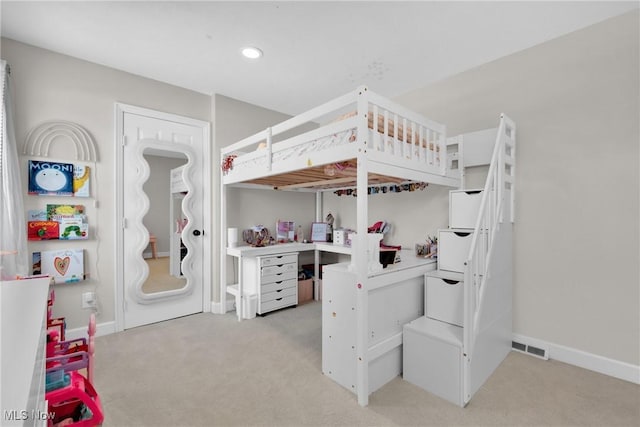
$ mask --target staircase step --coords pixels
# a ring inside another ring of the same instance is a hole
[[[463,340],[463,328],[444,322],[423,316],[405,325],[405,328],[412,330],[416,333],[436,339],[457,347],[462,348]]]
[[[442,279],[460,281],[464,281],[464,273],[455,272],[443,270],[432,270],[434,271],[427,272],[424,276]]]

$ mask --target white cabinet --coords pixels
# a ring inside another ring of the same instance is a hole
[[[246,294],[252,294],[257,296],[257,314],[264,314],[271,311],[290,306],[297,305],[298,298],[297,293],[298,253],[296,252],[246,258],[243,263],[244,290]]]
[[[438,269],[443,270],[464,273],[464,264],[469,253],[471,243],[473,236],[473,232],[466,229],[444,229],[439,230],[438,247]]]
[[[424,274],[434,269],[433,260],[415,257],[409,250],[401,255],[402,262],[388,266],[383,272],[377,273],[369,278],[369,283],[375,283],[374,289],[369,289],[365,286],[357,287],[357,275],[349,269],[349,263],[332,264],[325,266],[323,271],[322,320],[322,370],[325,375],[352,392],[357,394],[358,344],[358,292],[367,292],[366,342],[363,351],[367,356],[368,388],[367,393],[372,393],[397,376],[402,372],[402,329],[403,325],[423,315],[424,287]]]
[[[471,229],[475,228],[478,217],[482,195],[482,190],[477,189],[475,190],[456,190],[450,191],[450,195],[449,199],[450,203],[449,210],[449,227],[456,229]]]
[[[48,422],[42,417],[46,414],[45,387],[45,376],[46,310],[50,279],[47,277],[22,280],[0,281],[0,410],[0,426],[44,426]]]
[[[430,318],[459,326],[463,326],[463,304],[464,288],[462,278],[446,278],[436,274],[434,275],[427,274],[425,280],[426,284],[425,299],[425,315]]]
[[[425,317],[421,317],[405,325],[403,329],[403,378],[408,381],[426,390],[459,406],[463,406],[462,379],[462,328]]]

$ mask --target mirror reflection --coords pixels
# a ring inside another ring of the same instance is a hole
[[[182,272],[181,261],[186,254],[186,248],[182,242],[181,235],[182,230],[186,224],[186,219],[182,207],[182,202],[186,193],[186,188],[180,179],[176,181],[175,177],[181,177],[181,171],[176,169],[186,164],[187,160],[185,155],[177,152],[145,149],[143,156],[149,166],[150,174],[148,179],[143,186],[143,190],[149,198],[150,205],[149,210],[143,219],[143,224],[149,232],[149,243],[142,254],[149,267],[149,275],[141,288],[144,293],[154,293],[183,288],[186,284],[186,279]]]

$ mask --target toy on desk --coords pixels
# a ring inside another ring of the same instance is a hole
[[[328,242],[332,242],[333,238],[333,228],[335,219],[333,215],[329,212],[325,220],[327,225],[326,236],[326,241]]]
[[[269,245],[274,243],[275,238],[274,240],[271,236],[267,228],[261,225],[257,225],[249,229],[243,230],[243,241],[249,245],[256,247],[260,247]]]

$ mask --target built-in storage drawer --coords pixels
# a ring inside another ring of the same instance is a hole
[[[425,313],[427,317],[459,326],[463,326],[463,302],[464,290],[463,281],[431,276],[427,275],[426,279],[425,306]]]
[[[479,212],[480,204],[482,196],[482,190],[454,190],[449,192],[449,199],[450,203],[449,208],[449,227],[454,228],[473,229],[475,227]]]
[[[267,257],[261,257],[260,267],[263,267],[275,265],[280,265],[284,264],[297,263],[298,256],[297,253],[293,253],[289,254],[276,255]]]
[[[463,406],[462,389],[462,371],[461,367],[462,353],[462,328],[428,318],[423,316],[403,326],[403,379],[459,406]]]
[[[445,229],[439,230],[438,249],[438,269],[441,270],[464,273],[464,264],[469,254],[470,247],[473,236],[473,232],[465,229]]]
[[[262,277],[275,275],[283,273],[288,273],[292,272],[297,275],[297,262],[293,263],[281,264],[276,264],[264,267],[261,268],[261,273]]]
[[[261,299],[263,304],[270,301],[277,300],[293,295],[297,296],[297,282],[295,287],[282,288],[275,291],[263,293]]]
[[[297,286],[297,281],[296,277],[291,279],[274,281],[269,283],[263,283],[261,287],[261,291],[263,294],[269,292],[275,291],[281,289]]]
[[[284,297],[279,297],[275,299],[262,303],[260,306],[259,314],[263,314],[267,312],[286,307],[294,305],[297,305],[297,291],[296,294]]]
[[[269,292],[277,291],[283,289],[288,288],[297,287],[297,280],[295,279],[291,279],[264,284],[261,287],[261,292],[263,295]]]

